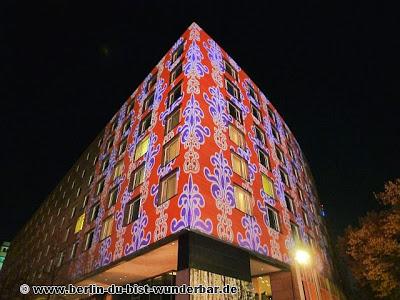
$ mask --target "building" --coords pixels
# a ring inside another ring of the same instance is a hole
[[[1,294],[14,299],[19,296],[19,284],[41,285],[73,283],[77,285],[118,283],[181,284],[215,284],[228,283],[240,287],[240,292],[233,299],[289,299],[340,299],[330,279],[332,266],[327,253],[326,232],[320,211],[320,205],[307,162],[296,140],[282,118],[262,92],[234,60],[211,39],[197,24],[193,23],[185,32],[134,92],[52,192],[14,240],[4,270]],[[294,252],[300,246],[312,254],[312,265],[307,267],[295,263]],[[134,298],[113,295],[106,299],[149,299],[147,295]],[[162,299],[190,299],[184,295]]]
[[[10,246],[10,242],[3,241],[0,247],[0,270],[1,270],[5,260],[8,250]]]

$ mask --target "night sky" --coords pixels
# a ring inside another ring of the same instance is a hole
[[[384,7],[382,2],[368,2],[332,1],[331,6],[324,1],[307,2],[297,1],[271,1],[249,2],[192,1],[162,1],[163,5],[153,1],[99,1],[7,1],[2,1],[0,12],[0,121],[1,126],[0,159],[1,174],[0,203],[0,240],[11,240],[106,123],[189,25],[195,21],[229,53],[264,92],[281,114],[297,138],[310,163],[322,201],[335,234],[340,234],[348,224],[355,224],[358,218],[367,211],[376,208],[373,191],[380,191],[385,181],[400,177],[400,127],[399,123],[400,105],[399,20],[396,7]]]

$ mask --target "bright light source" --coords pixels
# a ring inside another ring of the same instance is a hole
[[[297,262],[301,265],[306,265],[310,264],[310,260],[311,260],[310,254],[306,251],[301,249],[297,249],[295,253],[295,257],[294,257]]]

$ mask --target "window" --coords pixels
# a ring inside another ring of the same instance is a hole
[[[57,214],[57,216],[59,216],[61,211],[61,208],[59,208]]]
[[[261,122],[262,120],[261,116],[261,112],[252,104],[251,106],[252,114],[257,120]]]
[[[86,173],[86,170],[85,169],[82,171],[81,178],[85,178],[84,177]]]
[[[87,152],[86,159],[86,160],[90,160],[89,159],[91,155],[90,151],[88,154]]]
[[[291,234],[292,238],[296,241],[299,241],[300,240],[300,236],[298,226],[296,224],[292,223],[290,223],[291,230]]]
[[[267,206],[268,220],[268,226],[277,231],[279,231],[279,220],[277,211],[271,207]]]
[[[309,226],[309,223],[307,213],[303,210],[302,212],[304,221],[305,223],[305,225]]]
[[[72,209],[70,218],[72,219],[75,215],[76,210],[76,206],[75,205]]]
[[[111,129],[113,132],[115,130],[118,124],[118,119],[115,119],[112,124]]]
[[[141,166],[137,167],[135,171],[132,172],[130,182],[130,188],[129,190],[131,191],[144,182],[145,168],[143,163]]]
[[[298,178],[299,180],[299,174],[297,168],[293,165],[292,167],[294,174],[297,180]]]
[[[234,196],[236,205],[236,209],[237,208],[243,212],[250,215],[252,214],[251,203],[251,194],[242,188],[237,185],[234,185]]]
[[[258,126],[254,126],[255,130],[255,135],[258,140],[262,143],[265,144],[265,136],[263,132]]]
[[[293,150],[290,146],[288,146],[288,150],[289,154],[292,159],[295,159],[295,156]]]
[[[102,168],[101,171],[104,172],[107,168],[109,164],[109,159],[107,156],[106,160],[105,158],[102,164]]]
[[[80,218],[78,218],[75,226],[75,230],[74,232],[75,234],[81,231],[83,227],[85,218],[85,213],[83,213],[83,214],[78,217]]]
[[[138,144],[136,149],[135,152],[135,160],[137,160],[143,156],[147,153],[149,147],[150,137],[151,136],[147,136]]]
[[[131,124],[131,122],[129,119],[128,121],[124,123],[123,130],[123,134],[127,133],[130,128]]]
[[[72,246],[72,248],[70,254],[70,259],[73,259],[75,257],[79,243],[77,242],[75,242]]]
[[[286,172],[281,169],[279,170],[280,172],[281,178],[284,183],[287,187],[291,187],[290,186],[289,178]]]
[[[232,66],[227,60],[224,60],[225,72],[229,74],[231,76],[236,80],[237,80],[237,73],[236,71]]]
[[[72,190],[74,188],[75,184],[75,179],[72,183],[71,188]]]
[[[151,107],[154,101],[154,92],[148,96],[143,102],[142,113],[144,112]]]
[[[63,251],[59,254],[59,258],[57,263],[57,267],[60,267],[62,264],[64,257],[64,251]]]
[[[249,96],[250,95],[257,103],[258,101],[258,96],[254,89],[251,85],[248,85]]]
[[[115,205],[117,199],[118,193],[118,186],[117,186],[113,188],[110,192],[108,204],[108,208],[113,207],[111,206]]]
[[[239,92],[238,89],[230,80],[226,79],[225,80],[225,85],[226,89],[230,95],[234,97],[239,100],[240,100],[239,96]]]
[[[268,114],[270,118],[273,122],[276,122],[276,117],[273,111],[269,108],[268,109]]]
[[[273,126],[271,126],[272,134],[274,137],[276,141],[281,142],[280,135],[276,128]]]
[[[69,206],[70,202],[70,198],[68,198],[65,206],[67,208]],[[42,217],[43,219],[43,216]],[[43,220],[42,219],[42,221],[43,221]]]
[[[248,178],[248,170],[246,162],[243,158],[232,152],[231,151],[231,155],[232,167],[234,172],[239,175],[244,179],[247,180]]]
[[[260,164],[264,166],[265,168],[269,170],[271,169],[270,164],[270,162],[268,154],[264,152],[264,151],[259,148],[258,149],[258,156]]]
[[[164,165],[171,161],[179,155],[180,149],[180,143],[179,136],[177,136],[167,144],[164,147],[164,152],[163,161]]]
[[[62,241],[66,242],[68,240],[70,229],[70,227],[68,227],[65,233],[64,240]]]
[[[114,180],[118,177],[122,175],[123,170],[124,166],[124,164],[123,160],[121,160],[116,164],[114,172]]]
[[[274,189],[273,182],[264,174],[262,174],[262,184],[264,192],[270,197],[274,198]]]
[[[182,96],[181,83],[174,87],[173,89],[169,94],[168,100],[167,107],[169,107],[174,103],[179,100],[180,97]]]
[[[240,109],[235,105],[232,102],[228,101],[228,110],[230,115],[236,120],[241,123],[242,123],[242,115]]]
[[[139,128],[139,135],[143,133],[150,127],[151,123],[151,118],[152,116],[150,112],[140,123]]]
[[[174,69],[171,73],[170,78],[170,83],[174,82],[182,72],[182,62],[180,62]]]
[[[125,152],[127,144],[127,139],[125,139],[121,141],[119,146],[118,153],[119,156],[123,154]]]
[[[96,164],[98,160],[98,156],[96,156],[93,161],[93,165],[97,165]]]
[[[92,230],[87,233],[86,232],[85,247],[84,249],[87,250],[90,248],[91,248],[93,241],[94,234],[94,230]]]
[[[88,186],[90,186],[92,184],[94,177],[93,175],[90,175],[88,182]]]
[[[112,215],[108,217],[103,221],[102,231],[101,229],[100,241],[110,236],[112,232],[113,221],[113,217]]]
[[[180,113],[180,109],[177,109],[168,116],[166,123],[166,133],[168,133],[176,127],[179,123]]]
[[[134,106],[134,103],[136,102],[132,101],[128,104],[126,112],[127,115],[131,113],[130,112],[133,110]]]
[[[293,202],[292,198],[286,193],[285,194],[285,201],[287,209],[291,212],[294,213],[294,209]]]
[[[100,206],[98,202],[97,204],[96,204],[92,207],[90,215],[90,219],[89,221],[91,222],[95,220],[97,218]]]
[[[151,79],[148,81],[146,89],[146,92],[150,91],[155,85],[157,81],[157,74],[155,73],[156,74],[152,74]]]
[[[79,187],[76,194],[76,197],[80,197],[79,196],[81,192],[81,187]]]
[[[245,148],[245,145],[244,134],[241,132],[235,127],[231,125],[229,125],[229,136],[230,138],[235,144],[241,148]]]
[[[104,188],[104,179],[102,180],[98,183],[97,190],[97,195],[100,195],[102,192]]]
[[[106,150],[109,150],[113,145],[114,140],[114,136],[112,137],[108,140],[106,147]]]
[[[275,144],[276,153],[278,158],[280,162],[285,163],[285,158],[282,150],[276,145]]]
[[[172,56],[172,63],[176,61],[181,55],[183,52],[183,41],[173,53]]]
[[[159,205],[167,201],[177,194],[177,172],[173,172],[172,174],[168,175],[164,178],[162,180],[160,184],[161,189],[160,190]]]
[[[138,219],[140,204],[140,197],[137,197],[127,204],[125,208],[125,212],[124,216],[125,216],[124,224],[126,225]]]

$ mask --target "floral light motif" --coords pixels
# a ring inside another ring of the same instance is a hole
[[[223,59],[222,52],[220,48],[214,40],[208,39],[208,44],[205,42],[203,42],[203,47],[207,50],[208,54],[208,58],[210,59],[212,66],[212,77],[218,88],[223,88],[223,85],[222,74],[224,71],[224,64]]]
[[[267,245],[261,245],[260,241],[261,229],[254,217],[249,215],[246,215],[242,217],[241,223],[245,229],[245,237],[243,237],[242,233],[238,232],[237,237],[238,243],[239,245],[248,249],[254,251],[258,252],[264,255],[268,255],[268,249]]]
[[[186,54],[187,61],[183,68],[183,71],[186,77],[188,77],[187,90],[187,94],[200,94],[200,84],[199,79],[204,76],[205,73],[208,73],[208,69],[207,66],[203,65],[201,62],[203,58],[203,54],[201,52],[199,47],[195,41],[192,42]]]
[[[185,149],[188,149],[184,156],[185,160],[184,165],[184,171],[187,173],[198,173],[200,168],[199,161],[199,155],[194,149],[200,149],[200,145],[204,144],[206,136],[210,136],[210,132],[209,128],[201,125],[201,120],[204,116],[204,114],[200,107],[199,103],[194,97],[194,95],[192,95],[188,102],[183,112],[183,116],[185,120],[184,126],[179,126],[178,131],[181,135],[181,142],[184,146]]]
[[[223,150],[226,150],[227,148],[226,136],[227,126],[229,124],[230,116],[227,112],[227,107],[226,101],[218,87],[210,87],[209,90],[211,97],[211,99],[206,92],[203,95],[204,100],[209,104],[209,111],[212,117],[213,117],[213,121],[216,126],[214,129],[214,139],[218,147]]]
[[[235,206],[234,191],[231,183],[231,179],[233,172],[229,166],[227,159],[226,159],[221,151],[211,156],[210,160],[215,169],[213,174],[208,167],[204,167],[204,173],[208,181],[211,181],[211,191],[213,196],[216,201],[216,205],[220,212],[217,216],[218,223],[217,228],[218,237],[226,241],[232,242],[234,237],[232,226],[232,220],[228,217],[232,214],[232,210]]]
[[[193,182],[192,174],[189,174],[189,178],[188,183],[185,184],[183,188],[183,193],[179,197],[178,201],[178,205],[181,209],[180,214],[181,217],[178,221],[175,217],[171,223],[171,232],[176,232],[184,228],[196,229],[203,232],[208,233],[212,233],[212,223],[210,219],[202,220],[201,217],[201,208],[205,207],[205,202],[203,196],[199,193],[199,189],[198,185]]]

